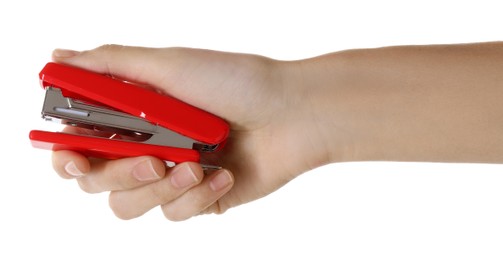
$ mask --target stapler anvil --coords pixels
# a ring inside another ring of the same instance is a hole
[[[200,152],[214,152],[222,148],[229,133],[229,126],[223,119],[171,97],[104,75],[57,63],[48,63],[39,74],[41,84],[45,91],[45,99],[42,111],[42,117],[47,120],[82,128],[90,135],[52,132],[32,130],[29,135],[32,145],[37,148],[53,150],[71,150],[79,152],[87,156],[113,159],[133,156],[150,155],[166,161],[177,163],[189,161],[200,162]]]

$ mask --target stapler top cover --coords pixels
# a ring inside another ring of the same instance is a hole
[[[104,75],[57,63],[48,63],[39,74],[42,87],[53,87],[60,88],[64,96],[92,102],[97,102],[104,105],[146,120],[203,143],[210,144],[218,144],[224,142],[229,133],[229,126],[224,120],[207,112],[166,95],[162,95],[153,91]]]

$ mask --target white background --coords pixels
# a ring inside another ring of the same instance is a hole
[[[350,163],[329,165],[303,175],[268,197],[230,210],[225,215],[197,217],[181,223],[167,222],[158,208],[138,219],[127,221],[116,219],[107,206],[107,194],[89,195],[79,190],[75,182],[61,179],[52,171],[49,152],[32,149],[28,140],[29,129],[54,129],[39,118],[44,93],[39,86],[37,74],[50,57],[53,48],[89,49],[105,43],[159,47],[164,46],[181,46],[260,54],[279,59],[300,59],[344,49],[409,44],[454,43],[501,40],[503,36],[503,16],[497,2],[481,1],[254,1],[45,1],[3,1],[0,5],[0,71],[1,81],[0,108],[2,129],[0,187],[0,259],[276,259],[503,259],[503,166],[474,164],[386,163]]]

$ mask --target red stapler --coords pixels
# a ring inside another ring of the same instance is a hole
[[[88,156],[112,159],[134,156],[149,155],[168,161],[176,163],[188,161],[200,162],[200,152],[213,152],[221,149],[229,133],[229,126],[225,121],[209,113],[175,99],[138,86],[103,75],[73,67],[55,63],[48,63],[39,74],[42,86],[46,91],[42,114],[43,119],[69,125],[94,130],[97,134],[83,135],[50,132],[35,130],[31,131],[29,136],[34,147],[52,150],[73,150]]]

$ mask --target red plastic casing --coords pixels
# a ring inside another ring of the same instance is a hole
[[[50,86],[61,89],[64,96],[101,104],[146,120],[203,143],[210,144],[220,144],[220,148],[224,144],[229,132],[229,126],[224,120],[198,108],[187,104],[172,97],[160,94],[133,84],[129,83],[96,73],[65,65],[54,63],[48,63],[39,74],[42,87],[45,88]],[[95,137],[33,130],[29,133],[33,147],[54,150],[71,150],[80,152],[88,156],[92,156],[112,159],[133,156],[148,155],[155,156],[161,159],[177,163],[187,161],[199,161],[200,155],[196,150],[147,144],[136,142],[106,139]]]

